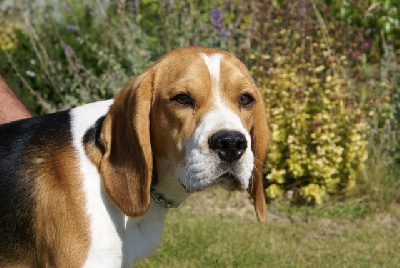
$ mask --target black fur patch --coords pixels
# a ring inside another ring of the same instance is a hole
[[[91,128],[87,130],[83,137],[83,138],[82,142],[86,145],[87,144],[94,144],[100,151],[103,155],[105,152],[105,148],[103,144],[99,140],[102,127],[105,116],[101,116]]]
[[[30,165],[35,165],[35,160],[44,156],[49,157],[53,154],[57,154],[57,149],[62,148],[71,144],[72,140],[70,121],[70,116],[68,111],[67,111],[21,120],[2,125],[0,125],[0,267],[2,263],[16,261],[23,259],[33,254],[35,240],[34,231],[35,188],[38,181],[36,181],[38,175],[35,166],[31,167]]]

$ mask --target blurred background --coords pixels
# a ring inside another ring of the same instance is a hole
[[[400,68],[400,1],[396,0],[214,0],[166,0],[162,1],[150,0],[97,0],[89,1],[3,0],[0,4],[0,73],[30,111],[37,115],[68,109],[86,103],[113,97],[127,81],[137,76],[162,55],[176,47],[198,45],[221,48],[232,52],[246,64],[263,94],[271,133],[271,144],[263,172],[267,201],[271,210],[272,225],[283,231],[275,233],[271,228],[254,227],[256,232],[251,240],[269,249],[258,252],[249,242],[237,246],[239,260],[232,255],[234,251],[210,251],[209,255],[196,255],[197,250],[190,251],[192,261],[184,262],[181,250],[192,238],[214,237],[200,226],[214,226],[210,223],[216,214],[235,219],[239,233],[230,234],[217,229],[215,233],[221,232],[216,248],[220,249],[237,234],[247,234],[248,219],[242,208],[251,209],[251,204],[237,201],[246,197],[235,193],[223,194],[213,191],[204,195],[201,202],[190,202],[170,219],[171,230],[167,232],[159,254],[145,262],[144,266],[165,264],[172,254],[179,260],[171,260],[169,265],[200,266],[215,264],[228,267],[248,265],[256,267],[264,264],[302,267],[311,264],[321,267],[354,262],[362,267],[373,265],[398,265],[399,240],[393,239],[393,226],[400,225]],[[326,227],[330,230],[347,219],[345,233],[331,233],[316,227],[322,220],[327,221]],[[292,240],[299,233],[309,231],[310,226],[317,235],[310,240],[317,247],[312,250],[306,240]],[[203,203],[211,208],[209,222],[194,213]],[[347,247],[341,239],[357,232],[361,237],[350,239]],[[195,235],[176,239],[172,232]],[[209,241],[197,246],[202,253]],[[287,219],[297,223],[286,227]],[[367,221],[376,222],[369,230]],[[175,229],[183,222],[186,229]],[[303,221],[313,221],[311,225],[302,225]],[[279,251],[273,244],[278,244],[285,253]],[[283,258],[295,261],[281,263]],[[271,242],[272,233],[279,235]],[[258,262],[268,258],[272,262]]]

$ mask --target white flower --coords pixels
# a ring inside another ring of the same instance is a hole
[[[35,77],[35,73],[32,71],[28,70],[27,72],[26,70],[26,75],[30,77]]]

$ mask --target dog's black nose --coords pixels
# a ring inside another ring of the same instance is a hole
[[[209,145],[210,149],[215,150],[220,158],[222,160],[228,163],[231,163],[238,159],[242,156],[245,151],[247,147],[247,141],[245,136],[241,133],[237,131],[221,131],[212,135],[209,139]]]

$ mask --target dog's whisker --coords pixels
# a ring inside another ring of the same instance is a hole
[[[254,160],[259,163],[260,163],[263,168],[266,167],[266,163],[265,162],[260,160],[255,157]]]

